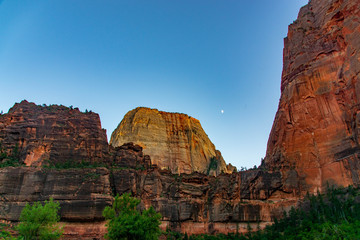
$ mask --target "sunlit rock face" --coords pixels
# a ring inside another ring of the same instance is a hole
[[[268,142],[265,164],[270,169],[281,169],[284,176],[284,181],[297,179],[297,187],[302,191],[315,191],[329,184],[346,185],[352,184],[359,185],[360,129],[360,16],[360,0],[313,0],[302,8],[296,21],[290,25],[284,48],[284,62],[281,86],[281,96],[278,109]],[[288,174],[295,169],[297,174]]]
[[[152,163],[157,165],[160,169],[169,169],[173,173],[190,173],[195,172],[208,173],[212,175],[217,175],[222,172],[228,172],[226,164],[222,157],[220,152],[216,150],[214,145],[207,136],[198,120],[185,114],[164,112],[149,108],[139,107],[127,113],[117,128],[112,134],[110,142],[112,146],[116,147],[128,142],[133,142],[143,147],[144,153],[151,156]],[[210,166],[211,161],[216,161],[216,165]]]

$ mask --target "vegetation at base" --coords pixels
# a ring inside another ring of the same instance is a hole
[[[212,157],[210,160],[210,163],[207,170],[207,174],[208,176],[211,170],[216,170],[218,166],[218,161],[216,157]]]
[[[13,228],[5,223],[0,223],[0,239],[11,240],[56,240],[61,238],[63,232],[62,228],[57,224],[60,219],[58,212],[60,208],[59,203],[53,201],[53,199],[48,200],[50,201],[45,201],[43,206],[40,202],[36,202],[32,205],[26,204],[21,213],[20,218],[20,223]],[[17,232],[18,237],[13,237],[9,230]]]
[[[132,197],[127,192],[121,196],[117,195],[114,200],[113,204],[110,208],[109,206],[104,209],[103,215],[108,222],[106,224],[108,232],[105,236],[105,238],[113,240],[117,239],[136,240],[157,240],[161,234],[160,225],[161,214],[155,212],[152,206],[148,209],[141,212],[136,209],[140,203],[139,199]]]
[[[4,223],[0,223],[0,239],[6,239],[8,240],[13,239],[9,230],[10,229],[10,225],[9,227],[8,225]]]
[[[12,150],[10,154],[8,154],[6,150],[2,148],[1,142],[0,144],[0,168],[7,167],[11,167],[9,166],[15,167],[23,165],[24,164],[20,163],[20,155],[18,145],[15,146]]]
[[[48,200],[50,201],[45,201],[44,206],[40,202],[36,202],[32,205],[26,204],[25,208],[22,211],[20,217],[20,223],[16,227],[17,232],[18,230],[19,235],[25,239],[30,239],[51,240],[60,239],[62,235],[62,230],[57,223],[59,222],[60,218],[58,212],[60,209],[59,203],[53,201],[53,199]]]
[[[178,233],[167,233],[167,239],[200,240],[291,240],[318,240],[322,239],[331,240],[336,240],[340,239],[347,240],[360,240],[360,190],[350,186],[346,188],[328,188],[325,194],[307,195],[304,202],[299,209],[292,208],[288,214],[284,213],[284,217],[279,220],[275,220],[274,224],[269,226],[262,230],[249,232],[243,235],[237,234],[220,234],[215,236],[209,235],[193,235],[189,236]]]

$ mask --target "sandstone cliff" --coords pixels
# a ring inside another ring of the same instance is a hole
[[[200,173],[184,174],[174,174],[168,169],[163,170],[151,164],[150,156],[144,154],[141,146],[129,142],[115,148],[106,144],[106,135],[95,135],[102,132],[97,115],[92,113],[81,113],[77,110],[55,105],[50,108],[23,101],[12,108],[7,114],[1,115],[0,120],[2,124],[0,130],[2,145],[2,151],[9,152],[17,145],[20,153],[18,161],[27,163],[27,156],[33,154],[39,147],[50,144],[46,157],[42,155],[27,166],[0,168],[0,220],[17,221],[21,210],[27,202],[43,201],[51,197],[60,202],[61,208],[60,215],[64,225],[66,239],[102,239],[105,232],[104,220],[101,213],[105,206],[110,205],[115,195],[130,192],[142,200],[142,207],[153,205],[162,215],[162,228],[170,227],[170,229],[190,233],[245,232],[249,221],[255,228],[259,220],[261,226],[272,221],[272,218],[281,216],[283,211],[295,204],[298,198],[295,192],[287,191],[287,186],[282,183],[280,171],[253,170],[239,173],[224,174],[214,177]],[[101,146],[78,147],[83,136],[85,142],[92,136],[97,140],[96,144]],[[193,126],[191,131],[201,131],[199,122],[187,116],[188,121],[194,121],[197,125]],[[58,126],[54,124],[62,119],[69,119],[65,124]],[[30,125],[32,128],[31,134],[27,134]],[[83,166],[85,160],[92,164]],[[95,160],[91,156],[99,156]],[[102,149],[97,154],[96,149]],[[0,162],[4,160],[1,154]],[[183,122],[178,126],[184,126]],[[67,130],[71,125],[71,131]]]
[[[219,151],[216,150],[214,145],[210,140],[202,128],[200,122],[196,119],[184,114],[176,113],[170,113],[148,108],[140,107],[127,113],[117,128],[111,135],[110,144],[115,147],[128,142],[133,142],[143,147],[144,153],[151,156],[152,163],[163,169],[169,169],[174,173],[191,173],[195,171],[212,175],[217,175],[223,172],[228,172],[227,166]]]
[[[45,160],[51,159],[52,162],[73,161],[78,161],[101,162],[108,151],[108,146],[106,132],[101,126],[99,115],[91,112],[87,113],[82,113],[76,108],[74,109],[63,106],[54,105],[48,106],[40,106],[25,101],[14,105],[7,114],[0,115],[0,140],[1,146],[9,151],[17,146],[19,150],[19,158],[28,166],[41,166]]]
[[[297,203],[306,191],[314,191],[328,183],[342,185],[353,184],[359,186],[360,97],[360,25],[359,0],[313,0],[300,10],[298,19],[289,28],[288,36],[285,40],[283,72],[279,107],[269,139],[266,158],[259,169],[230,174],[221,174],[216,177],[199,173],[175,174],[171,172],[192,171],[192,162],[181,162],[182,156],[192,159],[191,150],[196,148],[201,156],[216,156],[215,148],[208,139],[197,120],[182,114],[169,114],[147,109],[132,110],[124,119],[124,134],[130,133],[134,136],[145,134],[147,141],[157,147],[175,150],[175,163],[179,162],[182,169],[170,164],[163,169],[151,165],[150,157],[144,154],[148,146],[140,142],[142,146],[128,143],[115,148],[107,144],[105,131],[101,129],[99,117],[93,113],[81,113],[77,110],[59,106],[42,107],[28,102],[17,104],[6,114],[0,116],[0,134],[1,150],[9,154],[18,146],[20,162],[24,162],[28,167],[12,167],[0,168],[0,220],[16,221],[23,206],[28,202],[43,200],[52,197],[61,203],[61,215],[67,239],[101,239],[105,230],[101,210],[112,202],[114,195],[129,192],[142,199],[141,207],[152,205],[162,214],[162,227],[189,233],[204,233],[246,231],[248,221],[255,229],[258,221],[262,227]],[[77,162],[85,161],[103,164],[107,168],[67,169],[32,168],[45,164],[44,160],[60,164],[68,159]],[[159,166],[171,156],[165,155],[156,160]],[[206,158],[204,171],[208,169],[210,159]],[[149,111],[149,114],[137,115],[137,111]],[[111,139],[116,143],[118,137],[116,133]]]
[[[259,221],[262,227],[272,221],[274,217],[281,217],[284,210],[288,210],[298,199],[296,195],[286,193],[282,191],[281,174],[277,172],[265,172],[258,170],[229,174],[223,174],[217,177],[213,177],[198,173],[176,175],[167,170],[151,169],[146,170],[126,169],[109,169],[105,168],[89,169],[45,169],[29,167],[9,167],[0,169],[0,220],[17,221],[21,211],[27,202],[43,201],[51,197],[60,203],[61,209],[60,214],[65,228],[65,239],[102,239],[106,229],[104,225],[102,214],[104,207],[111,204],[114,195],[129,192],[142,200],[141,207],[154,206],[156,211],[162,214],[162,227],[191,234],[210,233],[246,232],[248,221],[255,230]]]
[[[284,176],[283,182],[290,178],[297,179],[297,186],[302,191],[315,191],[329,184],[347,185],[352,184],[359,185],[360,129],[360,0],[313,0],[302,8],[296,21],[290,25],[288,35],[285,39],[284,56],[284,62],[281,85],[281,96],[278,109],[269,139],[265,163],[266,167],[272,169],[281,169]]]
[[[82,165],[125,167],[124,166],[133,168],[140,167],[147,168],[152,164],[149,156],[143,154],[142,147],[131,143],[127,143],[115,148],[108,145],[106,131],[101,126],[99,115],[95,113],[91,112],[82,113],[76,108],[54,105],[48,106],[41,106],[30,103],[24,100],[20,103],[16,103],[9,111],[8,113],[0,115],[0,153],[4,151],[7,155],[11,155],[16,148],[16,154],[19,161],[27,166],[42,166],[47,165],[61,167],[78,167]]]

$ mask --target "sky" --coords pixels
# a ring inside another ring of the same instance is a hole
[[[296,19],[300,8],[306,4],[308,0],[255,0],[49,0],[0,0],[0,110],[7,112],[15,103],[24,99],[37,104],[59,104],[87,109],[99,113],[103,127],[107,130],[108,139],[127,112],[139,106],[154,108],[164,111],[185,113],[200,120],[202,126],[217,149],[221,151],[225,161],[239,168],[259,165],[266,152],[267,141],[279,102],[282,65],[283,40],[287,34],[288,26]]]

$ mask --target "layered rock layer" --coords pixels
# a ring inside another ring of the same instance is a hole
[[[51,197],[60,203],[60,215],[65,231],[65,239],[102,239],[106,230],[102,213],[104,207],[110,205],[115,194],[121,194],[128,192],[141,199],[141,208],[152,206],[162,214],[162,227],[191,234],[210,233],[246,232],[248,222],[255,229],[259,222],[262,227],[272,221],[274,217],[281,217],[284,210],[288,210],[298,199],[296,195],[282,191],[281,174],[277,172],[270,173],[257,170],[231,174],[223,174],[217,177],[213,177],[198,173],[176,175],[167,170],[151,169],[146,170],[126,169],[109,169],[105,168],[89,169],[70,169],[62,170],[27,167],[9,167],[0,169],[0,220],[17,221],[21,211],[27,202],[44,201]]]
[[[191,174],[174,174],[168,169],[161,169],[151,163],[150,157],[144,154],[141,146],[129,142],[115,148],[103,143],[102,135],[95,135],[99,146],[81,148],[78,144],[83,137],[88,138],[86,134],[102,132],[100,124],[95,124],[98,118],[90,119],[78,110],[59,106],[52,106],[50,111],[47,106],[42,107],[25,101],[15,106],[6,114],[0,116],[1,123],[0,134],[2,142],[2,152],[12,152],[14,147],[18,145],[19,163],[26,163],[27,156],[41,146],[48,144],[57,148],[50,147],[46,157],[42,155],[26,167],[10,167],[0,168],[0,220],[17,221],[22,209],[27,202],[44,201],[51,197],[61,205],[61,219],[65,229],[66,239],[102,239],[106,230],[102,213],[104,207],[110,205],[115,195],[129,192],[142,200],[141,207],[154,206],[156,210],[162,214],[162,227],[189,233],[206,233],[246,231],[248,221],[256,227],[258,221],[261,226],[272,221],[273,217],[281,217],[283,210],[296,203],[297,197],[296,192],[288,191],[288,186],[281,181],[282,177],[279,171],[252,170],[245,172],[229,174],[223,173],[216,177],[196,172]],[[55,123],[61,119],[70,119],[67,123],[59,127]],[[189,123],[193,132],[199,132],[200,124],[193,126]],[[32,134],[27,134],[30,125],[34,129]],[[93,165],[82,165],[84,161]],[[101,148],[100,154],[94,150]],[[71,126],[71,131],[64,131]],[[99,156],[94,161],[92,156]],[[96,168],[97,164],[105,166]],[[84,124],[89,125],[84,130]],[[198,136],[191,138],[196,140]]]
[[[41,106],[30,103],[24,100],[20,103],[16,103],[9,111],[8,113],[0,115],[0,153],[4,153],[8,155],[16,155],[19,161],[27,166],[53,166],[74,167],[84,165],[126,167],[142,167],[147,168],[152,164],[149,156],[143,154],[142,147],[131,143],[127,143],[115,148],[110,146],[107,141],[106,131],[101,126],[99,115],[95,113],[91,112],[82,113],[76,108],[55,105],[47,106]]]
[[[128,112],[117,128],[112,134],[110,144],[115,147],[128,142],[133,142],[143,147],[144,153],[151,156],[152,163],[163,169],[168,169],[175,173],[190,173],[195,172],[207,173],[213,175],[217,175],[222,172],[231,172],[233,169],[228,170],[225,162],[222,157],[220,152],[216,150],[214,145],[210,140],[201,126],[200,121],[187,115],[178,113],[170,113],[148,108],[140,107]]]
[[[298,186],[302,192],[308,191],[313,192],[329,184],[346,185],[352,184],[359,185],[360,129],[360,16],[360,0],[313,0],[301,9],[297,20],[289,26],[288,35],[285,39],[284,56],[284,64],[281,85],[281,96],[278,109],[269,139],[265,163],[266,167],[270,169],[281,169],[284,176],[283,182],[289,177],[297,178]],[[293,170],[297,172],[295,177],[288,173]]]
[[[25,101],[14,105],[7,114],[0,115],[0,139],[1,147],[5,149],[9,152],[14,148],[18,149],[19,158],[28,166],[41,166],[45,161],[50,160],[55,163],[66,161],[72,161],[79,162],[83,161],[96,162],[101,162],[106,156],[109,150],[107,141],[106,132],[101,126],[99,115],[91,112],[85,113],[80,112],[77,108],[74,109],[63,106],[54,105],[48,106],[40,106]]]
[[[298,20],[290,26],[284,49],[284,66],[279,107],[269,139],[266,158],[260,169],[230,174],[221,174],[215,177],[199,173],[185,174],[172,174],[183,172],[206,172],[210,166],[209,158],[217,157],[215,148],[203,131],[198,121],[183,114],[170,114],[142,108],[129,112],[112,137],[112,142],[117,148],[108,145],[97,114],[86,113],[60,106],[41,107],[25,102],[15,105],[8,114],[0,115],[0,134],[1,150],[8,154],[18,148],[20,161],[29,167],[12,167],[0,168],[0,220],[17,221],[21,210],[27,202],[41,201],[52,197],[61,204],[61,215],[67,239],[101,239],[105,231],[104,223],[101,213],[104,207],[111,204],[114,195],[129,192],[142,199],[141,207],[154,206],[162,215],[162,227],[189,233],[204,233],[246,231],[248,221],[256,227],[258,220],[261,226],[271,222],[274,217],[279,217],[299,200],[306,191],[315,191],[328,183],[340,185],[359,184],[360,78],[360,31],[359,0],[313,0],[301,9]],[[62,169],[36,168],[31,166],[44,166],[45,160],[59,164],[70,159],[78,163],[84,161],[103,164],[109,168],[83,169]],[[138,139],[145,152],[150,148],[142,142],[141,134],[149,145],[169,152],[163,155],[154,153],[154,162],[166,170],[151,165],[150,156],[144,155],[142,147],[131,143],[121,144],[133,139],[125,139],[128,134]],[[170,156],[169,149],[175,152],[174,157]],[[225,162],[217,165],[225,169]]]

